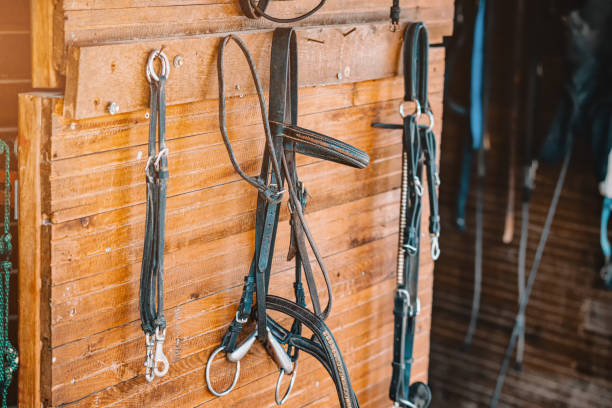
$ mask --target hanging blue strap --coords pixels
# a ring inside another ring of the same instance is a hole
[[[612,250],[608,236],[608,223],[612,206],[612,198],[608,197],[604,197],[602,207],[601,217],[600,236],[600,241],[602,250],[607,262],[612,254]]]
[[[475,151],[483,147],[483,84],[484,62],[485,24],[486,0],[480,0],[479,3],[475,22],[471,66],[471,82],[470,105],[470,125],[472,136],[472,146]]]
[[[600,245],[606,261],[600,271],[602,280],[603,280],[605,285],[608,289],[612,289],[612,261],[611,263],[612,250],[610,242],[608,238],[608,224],[612,207],[612,197],[604,197],[602,207],[600,233]]]
[[[457,227],[461,230],[465,230],[465,209],[470,187],[470,176],[472,164],[472,150],[479,150],[483,148],[484,118],[484,78],[485,26],[486,0],[480,0],[478,6],[474,29],[470,79],[471,83],[470,88],[470,97],[469,116],[471,139],[471,148],[467,148],[464,152],[462,162],[459,191],[457,202],[457,216],[456,221]]]

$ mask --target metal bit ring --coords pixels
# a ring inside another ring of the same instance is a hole
[[[291,392],[295,382],[298,366],[298,361],[295,361],[288,389],[287,390],[282,398],[280,398],[280,387],[285,373],[284,369],[281,369],[277,382],[276,387],[275,394],[275,398],[276,404],[280,406],[284,404],[288,398]]]
[[[218,392],[214,389],[210,380],[210,368],[215,357],[218,354],[226,348],[224,346],[220,346],[210,355],[206,365],[205,374],[205,378],[208,390],[214,395],[218,397],[224,396],[228,394],[233,390],[237,383],[240,373],[240,361],[235,361],[236,369],[232,383],[229,388],[222,392]]]

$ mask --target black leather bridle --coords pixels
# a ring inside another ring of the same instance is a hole
[[[438,239],[440,231],[440,220],[438,208],[437,188],[440,183],[436,163],[436,142],[433,130],[433,115],[428,99],[428,34],[425,25],[419,22],[407,27],[404,34],[403,60],[405,95],[399,110],[404,122],[400,125],[379,123],[373,123],[372,126],[385,129],[403,129],[402,169],[397,284],[394,307],[395,322],[394,335],[393,372],[389,395],[395,407],[410,407],[427,408],[431,401],[431,391],[426,384],[419,382],[410,385],[410,373],[413,360],[413,350],[416,327],[416,320],[420,310],[418,293],[420,237],[421,233],[422,181],[423,166],[425,166],[428,185],[430,210],[429,231],[431,238],[431,255],[435,261],[439,255]],[[415,112],[407,115],[404,106],[409,102],[415,102]],[[424,112],[429,118],[429,126],[424,126],[417,123]]]
[[[277,28],[274,32],[271,54],[269,115],[267,114],[264,94],[254,62],[246,46],[238,37],[231,35],[224,38],[219,46],[218,61],[220,130],[232,164],[239,175],[259,191],[256,214],[255,251],[237,312],[218,349],[210,355],[206,368],[206,381],[210,392],[219,397],[230,392],[238,380],[241,360],[256,340],[261,341],[281,369],[276,391],[276,402],[280,405],[286,400],[295,380],[299,351],[303,351],[315,357],[326,369],[335,383],[340,404],[344,408],[359,407],[347,370],[335,340],[324,321],[331,311],[332,302],[331,285],[325,265],[305,221],[304,212],[308,194],[297,173],[296,153],[324,159],[358,168],[365,168],[370,160],[366,153],[338,140],[297,126],[298,110],[298,69],[296,32],[291,28]],[[232,150],[226,127],[225,86],[223,60],[225,48],[231,39],[239,46],[248,62],[257,91],[266,138],[266,142],[260,174],[256,177],[250,177],[240,167]],[[295,259],[294,301],[268,294],[281,201],[286,191],[289,197],[288,204],[290,212],[291,238],[288,260]],[[236,372],[231,387],[221,392],[214,390],[210,378],[211,365],[217,354],[225,352],[227,360],[236,363]],[[308,241],[326,283],[329,299],[327,305],[322,310],[307,248]],[[255,331],[237,346],[238,335],[251,316],[257,323]],[[293,320],[290,330],[268,316],[269,309],[288,316]],[[280,384],[285,374],[292,376],[289,388],[283,397],[280,396]],[[313,306],[313,311],[306,309],[305,294],[302,280],[304,276]],[[302,337],[303,325],[314,334],[311,338]],[[257,300],[253,309],[253,294]]]
[[[292,18],[277,18],[266,13],[266,10],[269,4],[270,0],[240,0],[240,5],[243,12],[248,18],[255,19],[262,17],[273,22],[280,23],[294,23],[305,19],[312,15],[324,6],[327,0],[321,0],[315,7],[305,14]]]
[[[145,362],[146,372],[145,377],[150,383],[156,377],[162,377],[168,372],[169,363],[163,352],[163,346],[166,334],[166,321],[163,310],[164,298],[163,280],[164,272],[164,246],[167,184],[169,175],[168,168],[168,149],[165,143],[166,121],[166,109],[165,90],[166,80],[170,72],[170,66],[167,56],[160,50],[155,50],[150,54],[146,68],[146,75],[150,85],[150,119],[147,163],[145,168],[147,192],[145,236],[141,270],[139,303],[142,329],[145,333],[146,348],[147,352]],[[161,74],[157,76],[153,64],[156,58],[161,61]]]

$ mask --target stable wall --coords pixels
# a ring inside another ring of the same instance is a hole
[[[243,362],[241,378],[235,391],[220,400],[209,393],[204,383],[204,366],[234,315],[253,250],[256,192],[238,177],[229,161],[219,133],[216,93],[216,47],[223,32],[237,32],[250,46],[265,86],[268,78],[269,45],[274,24],[242,18],[237,1],[216,2],[188,0],[43,1],[34,17],[49,23],[35,41],[34,56],[43,62],[35,69],[34,82],[44,87],[66,83],[58,92],[32,93],[20,95],[20,175],[29,188],[20,190],[20,234],[20,266],[33,272],[20,285],[20,326],[26,334],[19,343],[22,359],[19,406],[121,407],[273,406],[278,369],[259,344]],[[388,32],[388,1],[331,0],[319,13],[302,23],[298,33],[300,56],[300,125],[334,136],[370,153],[371,165],[362,171],[306,157],[298,159],[299,172],[312,197],[307,210],[307,219],[331,274],[335,301],[328,323],[339,344],[362,407],[387,405],[391,364],[401,150],[401,132],[371,129],[371,121],[399,121],[398,107],[403,91],[403,78],[398,70],[402,33]],[[144,377],[145,347],[138,314],[138,287],[144,230],[145,196],[144,172],[148,126],[144,64],[149,51],[163,46],[171,59],[189,52],[181,69],[173,67],[168,83],[168,136],[170,173],[166,238],[165,304],[168,329],[165,350],[171,365],[168,375],[149,384]],[[239,163],[250,174],[256,174],[263,150],[263,136],[258,107],[246,65],[233,46],[227,56],[228,85],[234,96],[228,100],[228,125]],[[421,306],[413,374],[416,380],[427,380],[433,271],[426,231],[428,213],[424,210],[420,289]],[[335,406],[335,389],[324,369],[313,359],[303,355],[295,388],[286,406]],[[401,2],[403,22],[424,20],[429,27],[431,44],[439,44],[451,32],[453,9],[451,0]],[[292,265],[285,261],[289,230],[287,208],[283,205],[270,292],[291,297]],[[430,100],[436,116],[437,132],[441,131],[444,60],[443,48],[430,49]],[[308,6],[296,1],[273,2],[269,12],[293,14]],[[122,108],[118,115],[108,116],[103,109],[111,99]]]

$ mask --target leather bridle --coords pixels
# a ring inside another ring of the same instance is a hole
[[[284,19],[272,16],[266,13],[266,10],[269,4],[270,0],[240,0],[240,5],[243,12],[248,18],[255,19],[262,17],[273,22],[280,23],[294,23],[306,19],[315,13],[324,6],[327,0],[322,0],[312,9],[306,13],[297,17]]]
[[[139,303],[142,329],[145,333],[146,351],[146,378],[150,383],[156,377],[162,377],[168,372],[169,363],[163,352],[163,346],[166,334],[166,321],[163,310],[164,298],[164,246],[167,184],[169,175],[168,168],[168,149],[165,144],[166,120],[166,108],[165,91],[166,81],[170,71],[170,66],[167,56],[160,50],[155,50],[150,54],[146,67],[146,74],[150,89],[150,116],[148,150],[148,160],[145,168],[147,192],[145,236],[141,270]],[[153,64],[155,59],[161,60],[161,74],[157,75]]]
[[[219,101],[220,130],[231,161],[238,174],[259,191],[256,212],[255,251],[237,312],[219,347],[210,355],[206,368],[206,382],[211,393],[218,396],[227,395],[236,385],[240,371],[240,360],[257,340],[263,343],[281,370],[276,390],[276,401],[279,405],[285,402],[291,390],[297,370],[299,350],[313,355],[326,369],[334,381],[342,408],[359,407],[347,370],[335,340],[324,321],[331,311],[332,301],[331,284],[324,263],[305,221],[304,210],[306,206],[308,194],[297,173],[296,153],[324,159],[358,168],[365,168],[370,160],[366,153],[338,140],[297,126],[298,110],[298,69],[296,32],[291,28],[278,28],[274,32],[271,57],[269,117],[266,113],[266,104],[262,86],[253,60],[245,44],[235,35],[226,36],[220,43],[218,57]],[[258,95],[266,141],[260,175],[251,178],[240,168],[232,149],[226,129],[225,85],[223,60],[225,48],[233,40],[240,48],[248,62]],[[281,201],[286,191],[289,197],[288,204],[290,212],[291,238],[288,259],[295,259],[294,301],[268,294]],[[216,355],[225,352],[228,361],[236,363],[236,372],[231,386],[223,392],[216,391],[211,384],[211,367]],[[325,308],[321,307],[307,246],[308,242],[326,283],[329,299]],[[238,336],[251,316],[257,323],[255,331],[238,345]],[[269,309],[288,316],[294,321],[288,330],[268,315]],[[280,385],[284,375],[293,375],[285,396],[280,397]],[[305,293],[302,281],[305,277],[314,311],[306,309]],[[311,338],[302,337],[303,325],[314,334]],[[256,300],[255,308],[252,303],[254,293]]]
[[[440,183],[436,162],[436,142],[433,130],[433,115],[428,99],[428,34],[425,25],[419,22],[407,27],[404,34],[404,58],[403,62],[405,95],[399,111],[404,123],[400,125],[373,122],[372,126],[385,129],[403,129],[402,146],[402,167],[397,283],[394,305],[395,324],[394,331],[393,371],[389,394],[396,407],[410,407],[427,408],[431,401],[431,391],[426,384],[419,382],[410,385],[410,373],[413,360],[413,350],[416,328],[416,320],[420,310],[418,295],[419,263],[422,198],[423,193],[422,180],[423,167],[425,166],[428,185],[430,210],[429,229],[431,240],[431,256],[435,261],[440,253],[438,241],[440,230],[440,220],[438,207],[437,188]],[[405,105],[409,102],[415,103],[415,111],[411,114],[405,113]],[[430,118],[427,126],[418,124],[424,113]]]

